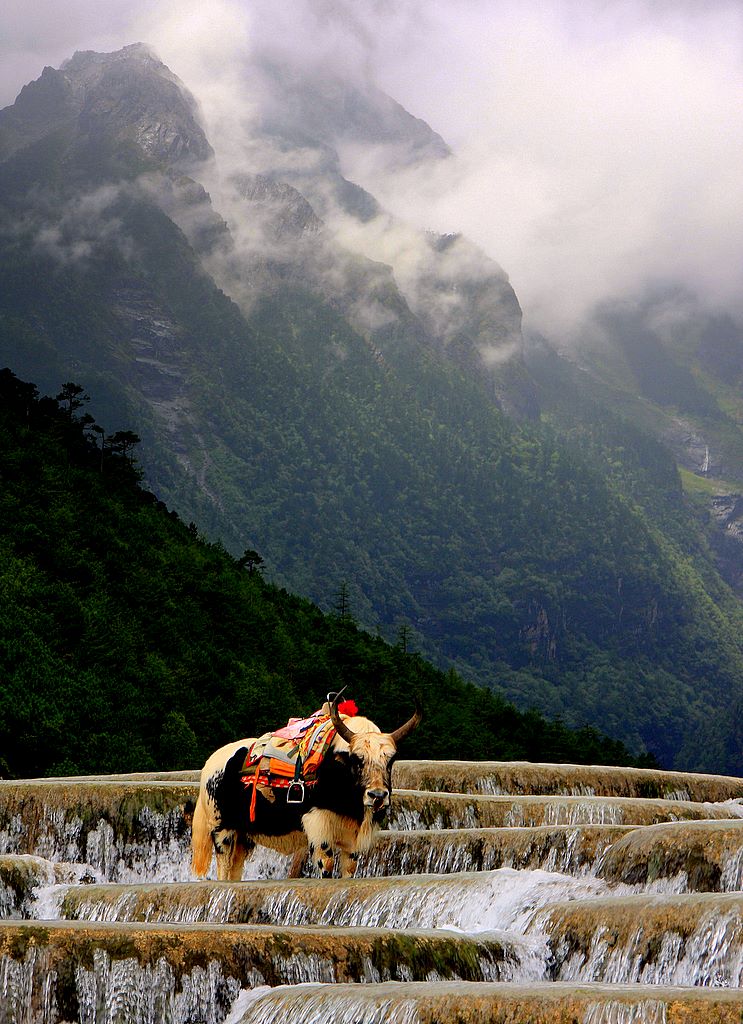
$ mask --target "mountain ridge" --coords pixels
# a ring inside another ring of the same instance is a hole
[[[0,229],[4,243],[0,269],[0,359],[47,391],[75,379],[97,398],[91,409],[106,430],[111,422],[131,424],[143,438],[142,461],[148,483],[167,504],[234,551],[259,550],[274,581],[330,607],[343,585],[359,622],[392,637],[400,628],[423,653],[516,700],[577,724],[601,724],[636,750],[647,746],[669,765],[740,769],[739,732],[743,670],[738,610],[707,556],[701,534],[685,509],[673,463],[647,439],[616,424],[611,439],[589,426],[590,444],[568,442],[538,414],[547,392],[521,359],[519,304],[503,272],[455,236],[426,239],[378,213],[376,227],[412,246],[407,294],[419,286],[451,315],[443,330],[428,327],[400,286],[399,266],[344,247],[350,223],[347,209],[326,219],[295,184],[264,173],[263,195],[276,195],[279,222],[291,205],[312,231],[288,234],[288,251],[271,244],[252,202],[211,187],[212,158],[181,168],[181,147],[151,151],[152,136],[105,128],[89,134],[57,123],[53,147],[38,139],[0,165]],[[16,161],[22,154],[41,188],[24,190]],[[621,473],[606,473],[605,458],[623,447]],[[363,215],[355,219],[361,233],[376,226]]]

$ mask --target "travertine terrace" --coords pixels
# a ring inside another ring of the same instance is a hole
[[[264,850],[253,856],[240,883],[193,880],[189,868],[190,815],[197,790],[196,772],[0,782],[0,982],[6,1019],[41,1024],[124,1022],[128,1024],[256,1024],[322,1021],[328,1024],[451,1024],[726,1024],[743,1018],[743,878],[743,781],[729,778],[602,767],[454,762],[402,762],[396,768],[397,789],[388,822],[375,849],[361,858],[357,879],[287,878],[288,860]]]

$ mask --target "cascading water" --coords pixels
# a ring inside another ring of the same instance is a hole
[[[224,978],[219,963],[213,962],[204,967],[195,967],[193,971],[177,979],[171,967],[163,959],[153,966],[142,966],[132,959],[112,960],[105,950],[94,952],[94,963],[89,969],[79,968],[75,971],[80,1024],[117,1024],[131,1021],[140,1024],[159,1024],[166,1021],[172,1024],[184,1024],[189,1021],[200,1021],[204,1024],[221,1024],[240,992],[240,986],[234,979]]]
[[[738,780],[664,776],[633,775],[624,790],[619,771],[581,769],[573,779],[566,766],[520,766],[509,774],[519,785],[515,794],[492,767],[472,780],[469,793],[435,791],[430,761],[419,771],[411,761],[408,770],[431,779],[431,791],[397,793],[389,831],[359,863],[358,879],[286,879],[289,859],[259,847],[246,867],[244,883],[190,882],[186,808],[196,782],[183,773],[170,784],[167,776],[0,785],[0,1019],[20,1024],[154,1024],[155,1020],[178,1024],[259,1024],[268,1020],[411,1024],[454,1020],[464,1004],[468,1021],[573,1019],[585,1024],[674,1024],[678,1005],[686,1023],[739,1020],[743,1014],[743,893],[743,827]],[[467,779],[465,767],[454,767],[454,780]],[[540,777],[553,795],[535,793]],[[612,795],[600,795],[606,777]]]

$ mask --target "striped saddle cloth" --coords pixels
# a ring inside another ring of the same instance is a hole
[[[265,786],[271,788],[284,788],[300,783],[310,787],[316,783],[318,769],[336,733],[329,715],[319,712],[309,718],[302,720],[293,720],[283,729],[262,735],[251,745],[240,772],[245,786]]]

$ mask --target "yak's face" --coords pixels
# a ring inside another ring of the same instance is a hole
[[[337,738],[335,744],[335,756],[347,764],[356,787],[362,791],[364,806],[372,811],[374,815],[381,815],[390,804],[391,792],[391,771],[397,751],[395,743],[390,735],[379,732],[376,726],[367,722],[374,730],[354,732],[348,743]],[[361,719],[350,720],[348,724],[351,729],[361,726]]]

